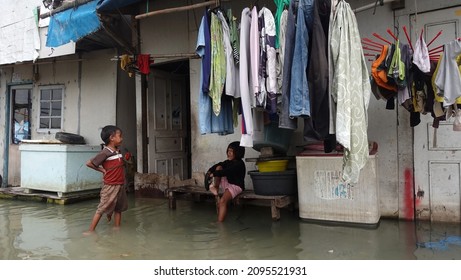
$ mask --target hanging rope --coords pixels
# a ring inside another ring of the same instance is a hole
[[[415,38],[419,39],[418,34],[418,15],[417,0],[414,1],[415,5],[415,28],[414,30],[415,34]]]
[[[380,6],[383,6],[384,5],[384,1],[382,0],[376,0],[374,8],[373,15],[375,15],[378,2],[379,2]]]

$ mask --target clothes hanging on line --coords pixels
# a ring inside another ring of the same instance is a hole
[[[368,159],[369,152],[369,148],[367,133],[367,127],[368,119],[367,112],[371,91],[368,71],[363,53],[360,36],[355,16],[349,4],[344,1],[340,1],[337,5],[330,20],[330,35],[329,39],[330,55],[330,65],[329,69],[330,77],[330,92],[332,99],[330,103],[330,111],[333,115],[330,119],[330,130],[332,134],[336,134],[336,139],[344,148],[342,179],[346,182],[351,183],[357,183],[359,178],[360,171],[365,165]]]
[[[395,109],[388,104],[393,104],[396,90],[398,103],[410,112],[410,126],[415,127],[421,123],[420,114],[430,114],[433,118],[433,127],[437,128],[440,121],[449,120],[457,109],[456,105],[461,103],[461,68],[461,45],[458,39],[443,45],[443,53],[438,60],[430,60],[428,55],[417,54],[416,50],[423,49],[424,41],[420,37],[415,45],[415,54],[411,50],[411,45],[397,43],[390,45],[383,45],[381,53],[372,64],[371,79],[373,92],[376,98],[386,100],[386,109]],[[395,65],[401,65],[396,70]],[[388,55],[384,60],[386,51]],[[391,53],[390,49],[396,50]]]
[[[209,33],[208,16],[206,12],[202,19],[198,34],[196,52],[202,58],[202,63],[200,79],[199,96],[199,125],[201,134],[215,133],[221,135],[226,135],[234,133],[234,128],[232,120],[232,102],[227,98],[223,98],[224,101],[220,104],[220,113],[216,116],[212,109],[212,101],[209,95],[209,89],[204,87],[203,83],[207,80],[204,76],[206,75],[205,70],[207,67],[208,60],[204,59],[207,55],[211,55],[211,52],[207,52],[206,44],[207,40],[206,37]]]
[[[139,73],[147,75],[150,73],[150,66],[154,61],[150,56],[149,54],[144,54],[132,55],[124,54],[119,57],[120,59],[120,65],[121,69],[127,72],[130,78],[131,77],[132,77],[134,73]]]

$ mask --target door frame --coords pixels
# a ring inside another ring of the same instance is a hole
[[[191,129],[191,104],[190,81],[190,75],[189,71],[190,63],[190,59],[183,59],[156,64],[151,66],[151,71],[160,71],[175,76],[180,76],[184,78],[184,91],[186,94],[184,102],[184,110],[185,118],[184,129],[186,134],[185,139],[184,147],[186,155],[186,162],[187,168],[184,175],[185,179],[191,178],[192,174],[191,137],[192,134]],[[147,135],[147,146],[153,145],[153,138],[151,135]],[[147,118],[147,130],[149,130],[151,120],[149,117],[149,107],[146,112]],[[146,106],[149,106],[149,93],[150,89],[147,89],[147,95]],[[150,160],[147,160],[147,170],[151,170],[152,168]],[[146,148],[146,157],[149,156],[149,147]],[[149,82],[150,77],[147,77],[146,82],[148,88]]]
[[[4,133],[5,139],[4,137],[5,144],[3,154],[4,152],[3,172],[3,176],[1,184],[1,187],[8,187],[9,183],[9,169],[10,151],[10,147],[12,143],[12,136],[11,132],[12,126],[12,113],[13,115],[12,108],[12,89],[31,88],[31,104],[33,99],[33,91],[34,87],[33,83],[27,82],[29,83],[7,83],[6,87],[5,96],[5,128]],[[29,121],[31,124],[31,117],[29,117]]]

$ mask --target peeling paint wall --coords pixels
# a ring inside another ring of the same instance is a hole
[[[0,64],[4,64],[25,61],[30,61],[39,56],[36,50],[40,48],[40,43],[38,30],[34,16],[34,9],[41,4],[41,0],[18,0],[16,1],[2,1],[2,16],[0,20]]]

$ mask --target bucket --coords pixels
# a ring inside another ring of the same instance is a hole
[[[293,195],[297,194],[297,175],[296,170],[289,170],[277,172],[266,172],[250,171],[249,174],[253,182],[254,193],[260,195]]]

